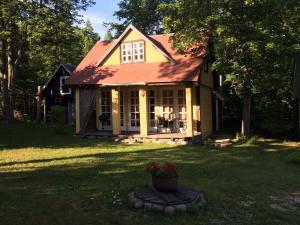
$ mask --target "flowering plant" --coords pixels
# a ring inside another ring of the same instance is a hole
[[[172,177],[177,176],[177,168],[176,164],[172,163],[166,163],[161,166],[157,163],[153,162],[151,163],[150,163],[145,167],[144,172],[151,174],[152,176],[163,177]]]

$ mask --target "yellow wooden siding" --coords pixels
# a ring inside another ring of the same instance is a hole
[[[211,67],[211,64],[209,64],[208,68],[208,72],[204,72],[203,67],[202,70],[200,77],[200,83],[203,85],[207,86],[211,88],[213,88],[213,79]]]
[[[212,134],[213,130],[212,123],[212,100],[211,91],[209,88],[202,86],[200,88],[200,101],[201,127],[201,133],[203,137],[208,137]]]
[[[118,135],[121,134],[120,117],[120,93],[119,88],[116,88],[111,90],[112,108],[112,119],[113,133],[114,135]]]
[[[193,92],[193,88],[191,87],[187,87],[185,88],[186,98],[186,111],[187,115],[186,120],[187,118],[186,124],[187,122],[186,135],[192,137],[193,137],[194,134],[193,129]]]
[[[193,112],[193,127],[194,135],[196,131],[197,133],[197,122],[198,122],[200,118],[199,117],[199,110],[200,106],[198,105],[196,105],[196,86],[193,86],[192,95]]]
[[[148,135],[148,127],[149,129],[148,122],[148,95],[147,90],[145,87],[141,87],[139,90],[139,103],[140,121],[140,134],[145,136]]]
[[[168,60],[161,52],[148,41],[145,40],[143,36],[141,36],[138,32],[130,30],[120,43],[120,44],[116,46],[114,50],[109,54],[102,64],[102,65],[106,66],[111,65],[117,65],[121,64],[121,53],[120,47],[122,43],[126,42],[139,41],[144,40],[145,42],[145,57],[146,63],[163,62],[167,62]]]

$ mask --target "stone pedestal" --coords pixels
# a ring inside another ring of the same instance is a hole
[[[143,209],[147,211],[152,211],[161,212],[170,215],[177,213],[185,213],[194,209],[203,207],[205,205],[205,201],[202,193],[194,189],[181,184],[179,184],[177,192],[160,192],[155,189],[152,185],[145,185],[136,189],[134,192],[129,193],[128,197],[130,203],[133,208],[139,209]]]

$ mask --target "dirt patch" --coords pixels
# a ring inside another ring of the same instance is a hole
[[[279,210],[283,212],[294,211],[300,206],[300,192],[295,192],[288,195],[281,195],[275,196],[271,195],[270,198],[270,202],[269,206],[274,209]]]

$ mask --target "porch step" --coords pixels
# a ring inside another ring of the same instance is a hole
[[[224,148],[232,145],[232,142],[230,137],[226,136],[219,136],[215,137],[214,141],[214,145],[215,147]]]
[[[151,134],[147,136],[144,136],[135,134],[131,134],[113,135],[112,133],[98,132],[89,132],[91,133],[80,134],[74,136],[81,138],[95,139],[112,141],[116,142],[120,142],[128,144],[141,143],[159,143],[157,144],[163,143],[179,145],[183,145],[198,144],[203,142],[202,137],[200,134],[195,136],[193,138],[180,134]]]

